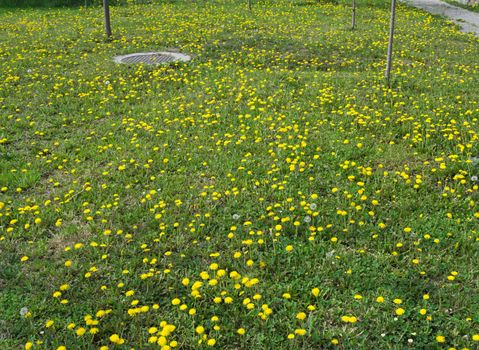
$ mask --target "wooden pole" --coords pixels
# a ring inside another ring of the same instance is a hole
[[[355,29],[356,15],[356,0],[352,0],[352,22],[351,29],[353,30]]]
[[[105,28],[105,32],[108,39],[110,39],[112,34],[111,29],[110,18],[110,14],[108,0],[103,0],[104,16]]]
[[[389,82],[390,78],[390,74],[392,62],[393,40],[394,36],[395,20],[395,16],[396,0],[391,0],[391,8],[390,27],[389,40],[388,44],[387,57],[387,62],[385,76],[386,80]]]

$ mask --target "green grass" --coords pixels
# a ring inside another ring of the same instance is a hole
[[[469,5],[465,4],[452,0],[447,0],[446,2],[450,3],[452,5],[460,7],[471,11],[478,12],[479,12],[479,4],[475,4]]]
[[[59,7],[74,6],[91,5],[94,3],[89,0],[85,1],[79,0],[0,0],[0,7],[11,8],[39,7]]]
[[[32,8],[65,7],[77,7],[81,6],[85,7],[89,7],[93,6],[100,7],[102,6],[102,0],[0,0],[0,8]],[[109,0],[109,5],[121,5],[134,4],[134,5],[151,3],[151,0]]]
[[[478,160],[478,133],[479,39],[459,32],[455,25],[399,4],[391,88],[383,80],[388,28],[388,2],[369,1],[360,4],[356,31],[349,30],[350,4],[294,1],[255,2],[252,14],[241,1],[168,2],[112,8],[113,41],[104,41],[101,8],[1,10],[0,15],[0,297],[0,349],[16,349],[32,341],[34,349],[101,349],[209,348],[232,349],[477,349],[479,314]],[[118,54],[171,49],[192,55],[192,62],[158,67],[116,65],[111,57]],[[117,345],[109,339],[114,333],[125,342]]]

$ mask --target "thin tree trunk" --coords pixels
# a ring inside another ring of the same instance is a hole
[[[356,0],[352,0],[352,22],[351,29],[353,30],[355,29],[356,17]]]
[[[388,44],[387,57],[387,62],[385,76],[386,80],[389,82],[390,78],[390,74],[392,62],[393,41],[394,35],[395,22],[395,18],[396,0],[391,0],[391,8],[390,27],[389,40]]]
[[[112,34],[111,29],[110,18],[110,14],[108,0],[103,0],[104,15],[105,27],[105,32],[108,39],[110,39]]]
[[[252,8],[251,1],[251,0],[248,0],[248,8],[250,12]]]

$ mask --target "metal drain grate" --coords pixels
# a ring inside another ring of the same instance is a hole
[[[115,62],[125,64],[136,64],[140,63],[152,65],[169,63],[178,61],[185,62],[190,60],[190,56],[178,53],[172,52],[151,52],[149,53],[136,53],[127,55],[117,56],[114,58]]]

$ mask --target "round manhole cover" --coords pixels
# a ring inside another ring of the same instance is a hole
[[[140,63],[154,65],[158,64],[162,64],[174,62],[185,62],[191,60],[190,56],[184,54],[172,52],[151,52],[147,53],[136,53],[125,55],[118,56],[114,57],[115,62],[125,64],[135,64]]]

